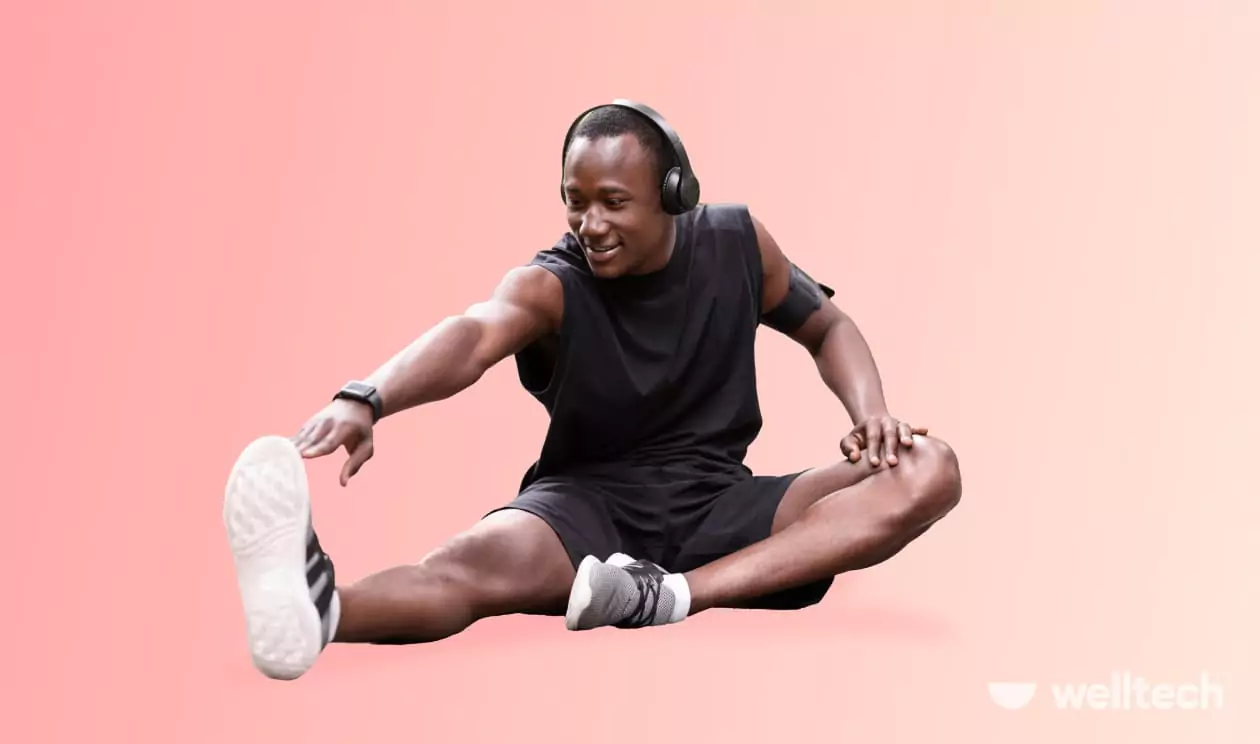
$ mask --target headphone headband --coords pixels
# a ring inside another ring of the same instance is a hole
[[[566,135],[562,155],[562,167],[574,134],[581,121],[591,112],[611,105],[631,110],[646,119],[665,140],[673,156],[673,160],[662,184],[662,203],[666,210],[673,214],[681,214],[695,207],[699,201],[699,182],[691,168],[688,156],[679,136],[660,114],[649,106],[626,99],[616,99],[610,104],[601,104],[588,109],[573,120]]]

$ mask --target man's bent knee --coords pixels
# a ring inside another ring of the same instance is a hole
[[[904,516],[907,521],[919,525],[931,524],[948,514],[961,500],[961,473],[957,456],[951,447],[940,439],[923,436],[916,436],[910,455],[903,458],[897,468],[907,468],[905,512]]]

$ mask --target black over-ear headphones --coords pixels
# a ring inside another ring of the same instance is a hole
[[[674,162],[667,172],[661,185],[661,197],[664,210],[671,215],[680,215],[693,209],[699,204],[700,184],[690,165],[689,160],[680,138],[659,113],[645,105],[624,99],[615,99],[611,105],[629,109],[646,118],[665,139],[673,154]],[[573,121],[566,136],[562,153],[562,165],[577,126],[587,114],[609,104],[601,104],[585,111]],[[562,200],[567,200],[562,185]]]

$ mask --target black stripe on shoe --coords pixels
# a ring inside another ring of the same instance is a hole
[[[319,614],[323,628],[323,643],[327,645],[330,629],[330,613],[332,601],[336,590],[335,567],[329,555],[323,551],[316,533],[310,530],[306,553],[306,576],[311,599]]]

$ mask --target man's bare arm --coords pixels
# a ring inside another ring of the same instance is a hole
[[[381,397],[383,416],[450,397],[474,384],[493,366],[540,338],[558,331],[563,313],[563,292],[559,278],[541,266],[518,267],[507,273],[490,298],[440,322],[390,360],[364,381],[376,387]]]
[[[823,297],[818,307],[783,333],[807,349],[814,359],[824,383],[840,400],[854,422],[858,423],[887,413],[881,379],[870,349],[853,320],[836,305]],[[754,217],[753,221],[763,262],[763,315],[770,313],[789,297],[792,265],[764,225]]]

